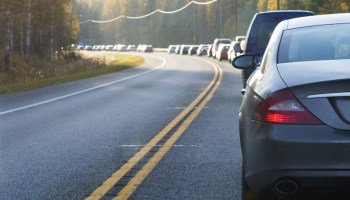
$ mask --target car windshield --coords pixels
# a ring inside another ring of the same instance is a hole
[[[285,31],[283,35],[279,49],[278,58],[278,63],[294,62],[309,61],[328,60],[339,59],[350,59],[350,24],[342,24],[340,25],[330,25],[310,27],[301,28],[290,30]]]

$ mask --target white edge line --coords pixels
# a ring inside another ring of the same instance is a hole
[[[91,91],[105,87],[124,81],[141,76],[157,70],[165,66],[166,62],[166,60],[160,57],[156,56],[149,56],[148,54],[148,57],[151,57],[159,59],[163,61],[162,64],[157,67],[145,72],[131,76],[127,77],[114,81],[97,86],[83,90],[72,93],[62,96],[47,100],[21,107],[8,110],[1,112],[0,111],[0,116],[18,111],[34,107],[46,104],[63,99],[74,96]]]

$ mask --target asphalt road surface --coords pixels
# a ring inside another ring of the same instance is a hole
[[[146,61],[142,66],[117,73],[30,91],[0,96],[0,199],[110,199],[114,198],[145,199],[240,199],[241,195],[240,173],[241,169],[241,156],[238,131],[238,110],[241,103],[240,90],[242,86],[239,70],[234,69],[228,62],[220,62],[204,57],[171,55],[164,53],[145,54]]]

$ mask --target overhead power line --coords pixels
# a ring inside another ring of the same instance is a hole
[[[135,16],[137,17],[131,16],[121,15],[121,16],[108,20],[98,21],[100,20],[88,20],[81,22],[80,23],[80,24],[84,24],[89,22],[94,23],[98,23],[100,24],[112,22],[118,20],[122,18],[131,19],[140,19],[145,18],[152,15],[156,13],[171,14],[173,14],[179,12],[183,10],[192,4],[202,5],[206,5],[211,4],[219,0],[211,0],[213,1],[206,2],[202,2],[192,1],[187,4],[181,8],[173,11],[165,11],[158,9],[145,15],[141,16]]]

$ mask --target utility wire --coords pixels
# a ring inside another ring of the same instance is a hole
[[[181,8],[177,10],[173,11],[165,11],[158,9],[152,12],[142,16],[133,17],[131,16],[122,15],[118,17],[108,20],[101,21],[95,20],[88,20],[81,22],[80,23],[80,24],[84,24],[89,22],[94,23],[98,23],[100,24],[112,22],[118,20],[122,18],[131,19],[140,19],[145,18],[154,14],[158,12],[160,13],[167,14],[173,14],[179,12],[183,10],[192,4],[202,5],[206,5],[211,4],[219,0],[211,0],[213,1],[206,2],[202,2],[192,1],[187,4]]]

